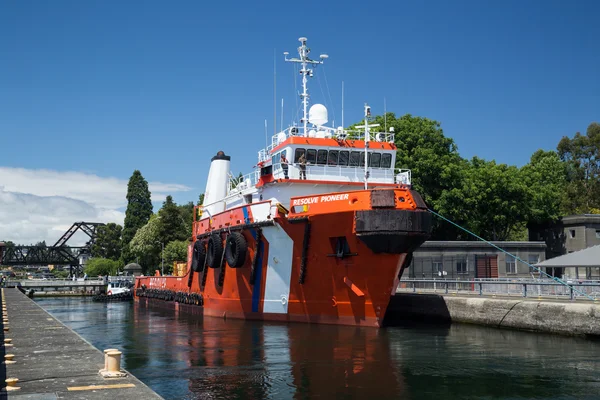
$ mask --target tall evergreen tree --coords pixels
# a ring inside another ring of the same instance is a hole
[[[129,181],[127,195],[128,205],[126,211],[122,236],[123,242],[123,246],[127,246],[135,235],[138,229],[145,225],[149,220],[152,213],[151,193],[148,188],[148,184],[139,170],[135,170]]]
[[[93,257],[99,257],[117,261],[120,258],[122,242],[121,243],[122,228],[120,225],[113,223],[98,227],[96,240],[92,247],[91,252]]]
[[[160,219],[159,226],[159,233],[161,241],[166,245],[172,241],[181,240],[185,240],[188,236],[187,227],[177,206],[173,201],[172,196],[168,195],[161,209],[158,214]]]

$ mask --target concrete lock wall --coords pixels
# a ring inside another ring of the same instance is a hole
[[[388,312],[393,319],[409,318],[424,321],[448,321],[477,324],[489,326],[571,335],[581,335],[600,336],[600,304],[594,303],[570,303],[524,300],[477,298],[471,298],[422,294],[398,294],[392,298]]]

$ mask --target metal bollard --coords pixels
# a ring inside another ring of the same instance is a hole
[[[122,353],[120,351],[116,350],[117,351],[111,351],[107,353],[107,371],[110,372],[120,372],[120,365],[121,357]]]
[[[6,385],[6,390],[9,391],[19,390],[21,388],[16,386],[16,385],[19,380],[18,378],[9,378],[5,380],[7,387]]]
[[[479,295],[482,296],[483,292],[482,287],[482,283],[480,282],[478,283],[479,287]]]
[[[108,354],[109,352],[118,351],[118,349],[105,349],[104,352],[104,371],[107,371],[108,369]]]
[[[445,293],[448,294],[448,284],[449,283],[445,282]]]
[[[527,285],[525,282],[523,285],[523,297],[525,297],[526,299],[527,295]]]

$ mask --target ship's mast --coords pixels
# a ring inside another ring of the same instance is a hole
[[[364,180],[365,190],[368,189],[368,181],[369,175],[368,166],[369,168],[368,161],[368,155],[370,140],[370,132],[369,128],[378,127],[381,125],[377,124],[369,124],[369,120],[371,117],[371,109],[366,102],[364,107],[365,113],[365,125],[356,126],[357,129],[364,128],[365,130],[365,135],[364,139],[365,145],[365,151]]]
[[[298,49],[299,58],[293,58],[289,59],[287,58],[288,52],[284,52],[285,57],[285,61],[290,62],[300,63],[302,67],[300,71],[302,75],[302,86],[303,90],[301,95],[303,106],[303,116],[302,120],[304,136],[308,136],[308,131],[307,127],[308,123],[308,98],[309,98],[307,85],[308,81],[308,76],[313,77],[313,70],[307,66],[323,64],[324,60],[329,57],[325,54],[320,55],[320,61],[311,60],[308,56],[310,52],[310,48],[307,47],[307,38],[302,37],[298,39],[301,43],[301,45]]]

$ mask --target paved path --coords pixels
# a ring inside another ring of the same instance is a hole
[[[6,315],[9,323],[2,326],[9,331],[4,331],[0,346],[6,337],[12,339],[12,347],[0,347],[1,361],[6,354],[14,354],[14,364],[2,364],[0,368],[0,381],[4,387],[6,378],[19,378],[17,385],[21,390],[8,392],[4,388],[0,394],[0,399],[30,400],[71,399],[162,399],[158,395],[136,378],[130,374],[123,378],[103,378],[98,371],[104,367],[104,355],[83,338],[53,317],[17,289],[7,288],[2,289],[7,306]]]

